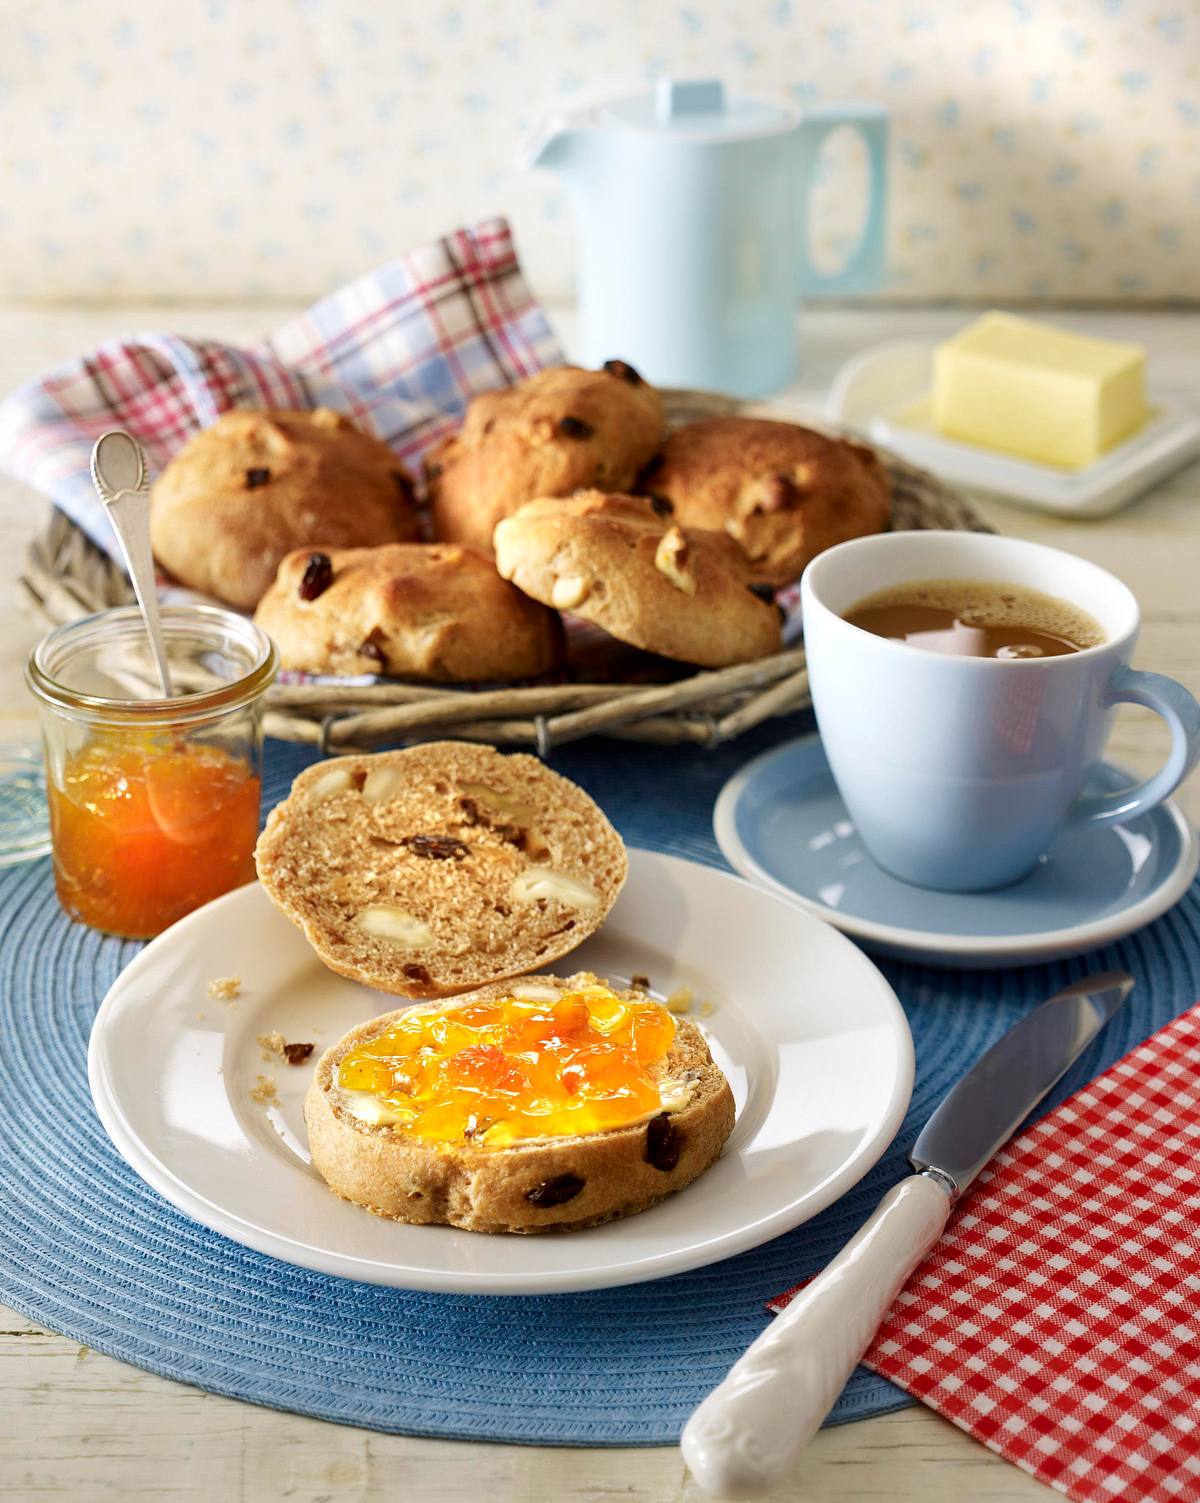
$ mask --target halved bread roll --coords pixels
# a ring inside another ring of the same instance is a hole
[[[466,1003],[499,1002],[516,994],[553,999],[597,980],[587,975],[563,979],[541,975],[482,989],[463,999],[385,1014],[352,1030],[320,1059],[305,1101],[305,1114],[313,1162],[334,1192],[380,1216],[413,1224],[441,1223],[475,1231],[528,1233],[551,1229],[578,1229],[639,1212],[694,1181],[718,1156],[734,1124],[734,1102],[729,1086],[696,1025],[678,1018],[670,1048],[650,1071],[659,1099],[640,1120],[623,1126],[567,1136],[522,1137],[493,1146],[470,1129],[455,1140],[424,1138],[406,1122],[390,1120],[375,1097],[347,1089],[338,1077],[345,1056],[387,1033],[397,1020],[413,1013],[443,1015]],[[644,993],[613,989],[625,1002],[647,1002]]]
[[[503,755],[491,747],[461,742],[434,742],[395,752],[341,758],[308,768],[296,778],[289,796],[272,811],[256,848],[256,864],[264,889],[279,909],[301,928],[323,962],[335,971],[384,991],[412,998],[447,996],[546,966],[574,949],[597,928],[612,907],[627,876],[627,857],[619,835],[587,793],[528,754]]]

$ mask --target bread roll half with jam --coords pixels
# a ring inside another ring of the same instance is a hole
[[[616,988],[586,973],[565,980],[541,975],[485,988],[449,1003],[420,1004],[355,1027],[320,1059],[306,1099],[305,1113],[313,1162],[334,1193],[383,1217],[414,1224],[446,1224],[472,1231],[525,1233],[584,1228],[641,1211],[695,1181],[717,1158],[734,1124],[734,1097],[700,1030],[639,991]]]

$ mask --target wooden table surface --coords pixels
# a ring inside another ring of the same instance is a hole
[[[414,1500],[443,1503],[486,1497],[493,1503],[594,1503],[617,1498],[653,1503],[700,1499],[675,1448],[632,1450],[509,1447],[383,1435],[261,1409],[167,1381],[79,1346],[0,1306],[0,1495],[9,1503],[46,1499],[213,1500],[234,1503]],[[1173,675],[1200,693],[1200,472],[1197,463],[1110,520],[1076,523],[987,501],[980,508],[997,529],[1075,551],[1121,576],[1139,596],[1145,618],[1136,664]],[[801,1471],[773,1496],[822,1503],[862,1500],[1013,1503],[1056,1496],[922,1407],[822,1432],[810,1448]],[[0,308],[0,393],[113,334],[154,327],[248,343],[297,309],[255,306]],[[953,310],[855,311],[828,309],[803,319],[804,370],[800,382],[780,399],[799,413],[812,412],[840,361],[873,342],[898,336],[940,337],[965,321]],[[12,584],[20,553],[45,516],[45,502],[9,479],[0,477],[0,548],[9,562],[0,586],[0,740],[27,739],[36,733],[20,670],[38,629],[22,616]],[[1110,312],[1055,315],[1080,330],[1142,341],[1150,348],[1152,381],[1159,391],[1200,406],[1200,314]],[[1142,775],[1161,763],[1167,743],[1163,727],[1149,712],[1122,708],[1109,755]],[[1193,821],[1200,819],[1200,781],[1194,778],[1180,796]],[[554,316],[568,348],[573,321],[564,311]]]

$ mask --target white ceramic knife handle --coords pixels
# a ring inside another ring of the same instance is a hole
[[[751,1498],[766,1492],[788,1472],[831,1408],[904,1283],[940,1237],[950,1211],[949,1195],[931,1176],[913,1175],[889,1191],[867,1223],[825,1269],[774,1320],[690,1417],[680,1440],[685,1461],[700,1487],[714,1497]]]

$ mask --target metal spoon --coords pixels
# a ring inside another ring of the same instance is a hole
[[[156,592],[155,571],[149,534],[149,481],[145,455],[137,441],[125,430],[109,430],[96,441],[91,456],[91,472],[93,483],[109,515],[132,583],[150,642],[164,697],[171,698],[173,694]]]

